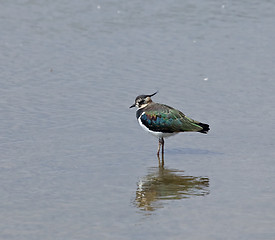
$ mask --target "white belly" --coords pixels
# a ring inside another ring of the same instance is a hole
[[[138,119],[138,122],[143,129],[148,132],[154,136],[158,138],[163,138],[161,137],[165,138],[178,134],[178,132],[170,133],[165,133],[152,131],[146,127],[146,126],[142,124],[140,117],[141,118],[140,116]]]

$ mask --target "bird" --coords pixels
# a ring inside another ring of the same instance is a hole
[[[155,93],[147,95],[140,95],[135,98],[135,103],[130,106],[130,108],[137,107],[136,116],[138,122],[143,129],[159,139],[157,155],[159,159],[160,148],[162,151],[162,158],[164,154],[164,138],[166,138],[177,134],[181,132],[199,132],[205,134],[210,130],[209,125],[192,119],[188,117],[180,111],[174,108],[164,104],[156,103],[152,101],[151,97],[157,94],[159,92],[155,92]]]

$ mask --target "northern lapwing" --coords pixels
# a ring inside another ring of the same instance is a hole
[[[181,132],[198,132],[206,134],[210,129],[208,124],[203,123],[194,120],[185,116],[182,112],[164,104],[156,103],[152,101],[151,97],[155,95],[157,92],[150,95],[140,95],[136,97],[135,102],[130,108],[134,107],[138,107],[136,115],[138,122],[143,129],[148,132],[155,136],[159,139],[159,144],[157,154],[159,158],[160,148],[162,145],[162,157],[164,153],[164,138],[177,134]]]

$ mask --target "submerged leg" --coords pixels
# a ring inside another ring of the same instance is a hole
[[[159,168],[163,168],[164,166],[164,156],[162,153],[161,160],[159,155],[157,155],[157,156],[159,164]]]

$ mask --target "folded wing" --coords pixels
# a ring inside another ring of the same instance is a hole
[[[146,109],[146,112],[141,115],[141,120],[144,125],[149,129],[153,131],[169,133],[176,132],[199,132],[206,133],[209,129],[209,125],[194,120],[187,117],[181,112],[175,109],[165,105],[158,104],[158,106],[155,105],[154,108],[158,107],[157,110],[151,109]]]

